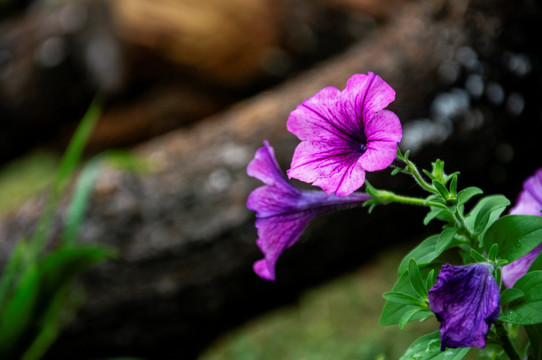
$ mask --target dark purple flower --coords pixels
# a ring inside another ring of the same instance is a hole
[[[287,125],[288,130],[294,134],[302,141],[295,150],[288,176],[320,187],[328,194],[334,193],[339,196],[347,196],[362,186],[365,180],[365,173],[385,169],[393,162],[397,153],[397,143],[402,139],[402,130],[399,118],[393,112],[383,109],[395,99],[395,91],[378,76],[372,73],[354,75],[348,81],[345,89],[341,91],[333,87],[326,87],[300,105],[290,114]]]
[[[254,158],[247,167],[247,174],[262,181],[265,185],[254,190],[248,197],[247,206],[250,210],[256,211],[256,226],[258,230],[258,238],[257,243],[265,258],[254,263],[254,270],[260,277],[270,280],[275,280],[275,264],[278,258],[285,249],[291,246],[297,241],[304,229],[315,216],[327,211],[362,205],[366,201],[370,199],[370,195],[363,193],[358,193],[342,198],[320,192],[301,190],[296,188],[290,184],[280,169],[274,155],[274,149],[265,140],[264,147],[257,150]]]
[[[491,273],[493,266],[487,262],[463,266],[454,266],[447,264],[443,265],[435,285],[428,293],[430,311],[435,313],[440,323],[441,349],[467,347],[474,346],[478,348],[484,348],[486,344],[486,339],[490,326],[495,322],[499,315],[499,288]]]
[[[510,214],[527,215],[537,215],[542,216],[542,168],[536,171],[534,175],[528,178],[523,185],[523,190],[519,196],[515,206],[510,210]],[[511,288],[519,278],[526,274],[533,262],[542,250],[542,243],[528,253],[519,259],[503,267],[502,268],[502,279],[505,286]]]

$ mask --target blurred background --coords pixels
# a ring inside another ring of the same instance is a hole
[[[127,149],[148,161],[153,171],[138,174],[104,166],[94,189],[80,235],[80,242],[106,244],[119,250],[121,256],[90,271],[81,281],[87,292],[85,305],[48,352],[47,359],[99,359],[122,356],[152,359],[396,359],[422,332],[439,327],[433,320],[403,330],[379,327],[377,318],[383,303],[381,294],[394,286],[396,266],[408,249],[439,227],[422,225],[424,211],[391,206],[375,210],[369,217],[364,209],[325,215],[310,225],[298,244],[287,251],[278,263],[277,282],[269,283],[252,274],[252,263],[260,257],[255,241],[254,214],[245,208],[246,196],[260,183],[246,176],[245,168],[264,139],[270,140],[285,171],[298,140],[286,131],[286,119],[295,106],[327,85],[342,89],[352,73],[376,72],[397,91],[396,101],[389,107],[399,115],[405,128],[401,149],[412,149],[412,160],[425,169],[438,157],[445,161],[448,172],[461,171],[460,186],[479,186],[488,194],[501,193],[514,200],[524,179],[538,168],[542,125],[541,6],[533,0],[228,0],[0,0],[0,264],[4,264],[16,240],[31,233],[44,203],[44,192],[53,181],[61,156],[78,123],[96,94],[104,98],[103,112],[86,149],[87,158],[109,149]],[[369,180],[379,187],[416,195],[407,178],[390,177],[387,172],[370,174]],[[59,208],[56,220],[61,223],[66,209]]]

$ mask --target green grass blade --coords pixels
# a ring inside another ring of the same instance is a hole
[[[69,179],[79,164],[84,148],[101,113],[101,101],[95,99],[90,106],[76,130],[74,135],[61,161],[59,169],[47,202],[40,218],[36,229],[30,244],[30,256],[34,258],[39,254],[45,245],[48,234],[54,219],[55,211],[56,206],[65,187]]]
[[[98,176],[101,162],[101,157],[96,157],[89,162],[84,168],[78,180],[68,208],[63,234],[62,243],[63,246],[71,246],[75,245],[79,229],[81,225],[88,203],[89,198],[95,182]]]

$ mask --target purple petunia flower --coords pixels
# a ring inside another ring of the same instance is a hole
[[[478,348],[484,348],[486,344],[486,339],[490,326],[495,322],[499,315],[499,288],[491,273],[493,266],[487,262],[462,266],[454,266],[447,264],[443,265],[436,283],[428,293],[430,311],[435,313],[440,323],[441,349],[474,346]]]
[[[365,173],[385,169],[393,162],[397,153],[397,143],[402,139],[402,130],[399,118],[393,112],[383,109],[395,99],[395,91],[377,75],[368,72],[368,75],[356,74],[349,79],[345,89],[341,91],[333,87],[326,87],[302,103],[290,114],[287,125],[288,130],[294,134],[302,141],[296,148],[288,174],[289,178],[295,178],[322,188],[328,194],[334,193],[339,196],[347,196],[362,186],[365,180]]]
[[[515,206],[510,210],[510,214],[527,215],[537,215],[542,216],[542,168],[536,171],[534,175],[528,178],[523,185],[523,190],[519,196]],[[526,274],[529,268],[542,250],[542,244],[540,244],[524,256],[503,267],[502,268],[502,279],[505,286],[511,288],[519,278]]]
[[[257,150],[254,158],[247,167],[247,174],[262,181],[265,185],[254,190],[248,197],[247,206],[250,210],[256,211],[256,226],[258,230],[258,237],[257,244],[265,256],[265,258],[254,263],[254,270],[260,277],[270,280],[275,280],[275,264],[278,258],[285,249],[293,245],[301,235],[304,229],[315,216],[327,211],[359,206],[371,198],[368,194],[358,193],[342,198],[320,192],[301,190],[290,184],[280,169],[274,155],[274,149],[265,140],[264,147]]]

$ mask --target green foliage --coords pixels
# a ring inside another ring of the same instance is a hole
[[[77,299],[77,289],[74,285],[74,281],[79,274],[96,264],[114,256],[112,250],[99,246],[81,246],[76,243],[77,233],[82,221],[91,189],[98,172],[98,161],[90,161],[83,171],[75,188],[68,211],[62,242],[57,248],[46,253],[44,250],[51,231],[56,210],[66,187],[80,163],[84,147],[100,114],[100,105],[95,101],[90,107],[77,129],[60,164],[60,167],[33,236],[30,240],[22,239],[18,241],[4,269],[0,283],[0,359],[39,360],[54,341],[76,307],[81,303]]]
[[[542,323],[542,271],[539,270],[528,273],[519,279],[514,285],[513,289],[523,292],[522,296],[517,296],[521,293],[517,292],[507,296],[512,299],[508,308],[499,318],[502,321],[523,325],[532,325]]]
[[[497,256],[510,262],[517,260],[542,242],[542,216],[528,215],[506,215],[494,222],[488,230],[486,234],[484,244],[488,252],[493,244],[498,244],[498,252]]]
[[[383,325],[399,324],[403,322],[426,319],[433,316],[428,307],[426,294],[429,289],[428,285],[432,286],[432,278],[435,270],[440,268],[439,264],[434,264],[418,267],[415,260],[410,259],[407,266],[408,271],[404,271],[399,277],[391,292],[385,293],[384,297],[387,301],[384,307],[381,315],[380,322]]]
[[[464,348],[448,349],[444,351],[441,351],[440,336],[438,332],[435,332],[421,337],[414,342],[400,359],[401,360],[410,360],[414,359],[419,360],[461,360],[466,356],[470,349],[471,348]]]

